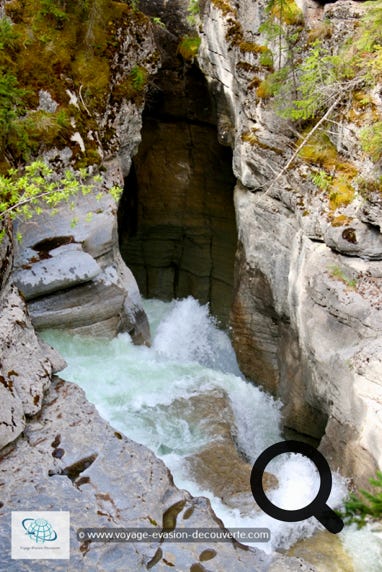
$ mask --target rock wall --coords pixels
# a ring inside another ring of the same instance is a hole
[[[380,201],[376,193],[365,199],[356,194],[347,204],[334,210],[327,193],[320,191],[310,182],[307,163],[297,158],[290,169],[274,182],[296,147],[296,135],[291,124],[277,116],[270,100],[259,98],[255,88],[268,72],[259,61],[261,50],[249,48],[266,42],[258,30],[265,19],[265,2],[252,3],[244,0],[233,3],[212,0],[205,5],[199,62],[220,105],[220,130],[232,142],[234,172],[239,181],[235,191],[235,204],[239,243],[237,254],[234,301],[231,318],[234,344],[242,370],[252,379],[284,401],[284,426],[321,442],[320,447],[333,467],[352,477],[359,484],[365,485],[377,466],[382,466],[382,450],[379,436],[382,430],[381,388],[381,334],[382,238],[380,232]],[[306,17],[304,34],[316,29],[324,19],[330,23],[332,42],[352,33],[364,9],[362,3],[340,1],[323,7],[313,2],[303,4]],[[360,174],[369,173],[373,167],[361,151],[356,138],[360,128],[350,116],[329,133],[330,143],[343,161],[352,161]]]
[[[32,326],[25,305],[16,288],[8,284],[2,291],[0,295],[0,438],[0,450],[17,438],[25,428],[26,418],[36,415],[41,409],[45,391],[49,388],[52,372],[63,368],[65,362],[50,347],[48,353],[44,344],[38,339]]]
[[[103,115],[96,120],[86,104],[80,88],[76,95],[75,80],[63,76],[46,78],[47,88],[35,94],[39,102],[39,108],[28,112],[32,118],[39,111],[51,116],[63,101],[55,102],[49,89],[57,86],[57,81],[63,82],[56,94],[65,94],[66,104],[65,113],[71,113],[71,125],[76,131],[75,142],[67,133],[67,141],[61,138],[59,147],[41,142],[41,157],[51,168],[57,178],[67,171],[78,173],[79,161],[103,158],[102,175],[95,178],[98,168],[94,165],[82,166],[82,180],[92,187],[85,193],[79,193],[75,200],[61,203],[56,209],[42,205],[40,213],[25,221],[17,220],[13,226],[9,220],[1,218],[2,239],[0,243],[0,382],[1,401],[0,422],[0,449],[13,441],[24,431],[27,420],[39,413],[53,373],[65,367],[64,361],[50,348],[39,340],[35,330],[46,328],[63,328],[75,333],[112,337],[121,331],[128,331],[136,343],[150,343],[150,332],[147,318],[142,308],[139,290],[131,272],[123,262],[119,252],[117,226],[117,202],[108,191],[114,186],[123,184],[123,179],[130,169],[132,154],[136,151],[140,138],[141,116],[144,100],[144,88],[133,91],[131,97],[117,97],[114,87],[123,80],[131,83],[131,68],[139,65],[146,75],[157,68],[157,58],[149,20],[135,12],[126,14],[126,5],[119,32],[113,25],[111,32],[120,51],[110,50],[104,54],[112,73],[103,102]],[[28,13],[10,12],[23,27],[31,24]],[[2,18],[10,6],[0,2]],[[68,81],[72,89],[64,91]],[[88,120],[94,129],[89,130]]]
[[[191,57],[185,59],[180,52],[182,37],[195,34],[187,23],[184,3],[176,3],[179,13],[174,18],[174,4],[149,3],[143,7],[152,8],[153,14],[160,15],[167,28],[159,30],[157,40],[161,50],[162,65],[149,92],[143,119],[142,142],[133,161],[134,168],[127,179],[119,213],[120,244],[122,256],[133,272],[143,295],[167,300],[192,295],[203,303],[210,302],[211,311],[227,325],[232,299],[234,256],[236,245],[236,225],[232,198],[235,181],[232,171],[232,151],[218,143],[216,127],[216,109],[208,90],[206,81]]]
[[[22,241],[16,244],[13,279],[27,301],[33,324],[37,329],[48,328],[63,328],[75,333],[111,337],[122,331],[128,331],[136,343],[150,343],[149,325],[141,304],[140,294],[135,279],[119,255],[117,228],[117,203],[97,182],[91,194],[77,196],[71,209],[65,204],[58,207],[58,213],[52,216],[47,210],[30,220],[16,225],[17,230],[22,236]],[[114,161],[108,168],[103,184],[106,188],[120,182],[122,178],[118,162]]]
[[[48,391],[40,415],[29,422],[23,435],[16,443],[4,450],[0,462],[0,482],[2,489],[0,509],[0,565],[2,569],[15,569],[10,558],[11,512],[16,507],[23,510],[70,510],[71,559],[67,562],[58,560],[53,567],[58,571],[69,569],[106,571],[115,570],[168,570],[169,565],[177,570],[202,570],[202,562],[208,559],[216,570],[284,570],[314,572],[314,568],[307,566],[299,559],[275,555],[267,556],[260,550],[242,545],[236,542],[213,544],[209,542],[187,543],[171,543],[166,541],[113,543],[80,541],[77,537],[78,528],[153,528],[170,530],[183,527],[222,528],[222,524],[212,511],[208,499],[191,497],[186,491],[177,489],[167,468],[151,451],[123,436],[104,422],[78,386],[56,378]],[[53,565],[47,560],[17,560],[17,571],[31,570],[31,566],[50,571]]]

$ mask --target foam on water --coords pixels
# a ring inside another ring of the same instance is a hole
[[[184,457],[202,449],[211,439],[197,426],[192,426],[180,416],[168,415],[164,406],[169,405],[177,398],[186,398],[214,388],[223,388],[229,396],[235,418],[238,445],[252,463],[267,446],[283,439],[280,432],[280,403],[244,379],[238,367],[235,355],[228,336],[217,328],[215,321],[209,316],[208,309],[190,297],[183,300],[166,303],[156,300],[145,300],[145,309],[149,317],[153,340],[152,347],[134,346],[128,334],[122,334],[110,341],[82,338],[55,331],[44,332],[44,339],[59,350],[69,365],[60,375],[65,379],[77,382],[85,391],[89,400],[95,404],[100,412],[114,427],[133,439],[149,447],[165,462],[172,472],[177,486],[189,490],[191,494],[208,496],[215,511],[227,527],[269,527],[272,532],[272,542],[260,547],[269,551],[278,548],[286,548],[300,538],[310,535],[320,526],[314,518],[298,523],[281,522],[255,510],[248,516],[243,517],[238,509],[231,509],[209,491],[203,490],[187,474]],[[313,500],[319,486],[319,478],[313,463],[300,455],[282,455],[270,463],[268,469],[279,479],[279,488],[268,493],[270,500],[284,509],[299,508]],[[328,504],[334,508],[339,506],[346,493],[345,481],[337,475],[333,475],[333,488]]]

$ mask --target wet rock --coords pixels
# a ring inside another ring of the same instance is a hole
[[[168,407],[160,406],[160,410],[165,408],[167,415],[179,417],[189,424],[191,431],[197,430],[198,434],[202,434],[208,444],[203,447],[201,451],[187,457],[190,475],[201,487],[210,490],[226,504],[231,507],[239,509],[242,514],[249,514],[253,509],[255,505],[250,489],[250,476],[252,465],[246,461],[238,451],[234,441],[235,429],[234,415],[227,395],[223,389],[213,389],[186,399],[177,399]],[[265,473],[264,484],[267,489],[277,486],[277,479],[271,474]]]
[[[298,541],[293,547],[288,550],[288,555],[301,558],[306,562],[312,564],[318,572],[326,572],[329,570],[332,572],[355,572],[351,558],[346,552],[342,544],[341,539],[338,535],[334,535],[326,531],[321,531],[314,534],[312,537]]]
[[[196,482],[203,488],[210,490],[228,506],[238,509],[242,515],[249,514],[252,512],[255,505],[250,489],[250,477],[252,465],[246,462],[239,454],[231,438],[222,443],[217,439],[199,453],[198,453],[187,458],[191,468],[191,473]],[[277,478],[273,475],[265,472],[263,482],[264,490],[268,490],[276,487],[278,483]]]

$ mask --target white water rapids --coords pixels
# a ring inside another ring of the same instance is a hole
[[[88,399],[95,404],[100,413],[114,427],[129,437],[153,450],[170,468],[177,486],[188,490],[195,496],[207,496],[217,514],[227,527],[268,527],[273,535],[271,543],[257,546],[266,551],[289,547],[300,538],[308,536],[321,527],[315,518],[295,523],[280,522],[254,509],[250,515],[242,516],[239,510],[228,507],[210,491],[201,489],[186,470],[185,457],[203,449],[210,439],[198,426],[192,426],[182,418],[166,414],[166,408],[157,406],[170,405],[176,398],[188,398],[214,388],[222,388],[228,395],[235,418],[237,443],[251,463],[271,444],[283,440],[280,430],[280,404],[267,394],[245,380],[239,370],[231,343],[227,335],[217,328],[206,307],[190,297],[183,300],[166,303],[156,300],[145,300],[144,306],[150,321],[153,343],[151,348],[133,345],[128,334],[122,334],[110,341],[78,337],[55,331],[45,331],[43,337],[64,356],[69,366],[59,375],[64,379],[78,383],[85,391]],[[278,476],[279,488],[266,494],[274,504],[286,509],[297,509],[311,502],[316,495],[319,485],[318,473],[313,464],[302,455],[281,455],[270,463],[266,469]],[[364,533],[358,549],[354,549],[361,534],[346,526],[346,531],[341,533],[353,557],[356,571],[376,572],[381,569],[378,560],[378,549],[371,534]],[[332,492],[327,504],[333,508],[339,507],[346,494],[346,482],[334,473]],[[366,555],[370,560],[365,568]]]

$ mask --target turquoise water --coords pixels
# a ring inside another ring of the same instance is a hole
[[[310,535],[320,526],[314,518],[298,523],[283,523],[253,509],[245,515],[239,508],[233,509],[227,506],[209,490],[202,489],[190,474],[185,457],[201,450],[212,440],[202,423],[185,420],[173,405],[170,416],[166,408],[179,399],[186,399],[216,388],[224,390],[228,396],[235,418],[235,440],[251,464],[267,446],[282,440],[280,428],[280,403],[248,381],[241,374],[228,336],[218,328],[207,307],[190,298],[166,303],[156,300],[145,300],[144,305],[150,322],[153,342],[151,348],[133,345],[128,334],[121,334],[111,341],[78,337],[55,331],[45,331],[43,337],[65,357],[68,367],[59,375],[65,379],[78,383],[85,391],[89,400],[94,403],[102,416],[121,432],[152,449],[170,467],[176,486],[189,490],[191,494],[207,496],[217,514],[228,527],[269,527],[272,533],[272,543],[260,547],[269,551],[288,547],[299,539]],[[319,477],[313,463],[300,455],[281,455],[267,467],[279,479],[279,488],[269,492],[269,499],[282,508],[297,509],[313,500],[319,487]],[[339,507],[346,493],[346,482],[334,473],[332,493],[328,502],[331,507]],[[347,537],[350,552],[357,544],[358,532],[348,529],[340,535]],[[382,568],[373,567],[379,555],[376,547],[367,549],[372,556],[367,572],[376,572]],[[357,572],[365,570],[358,548],[354,553],[355,562],[360,561]],[[364,537],[360,545],[364,549],[367,543]]]

